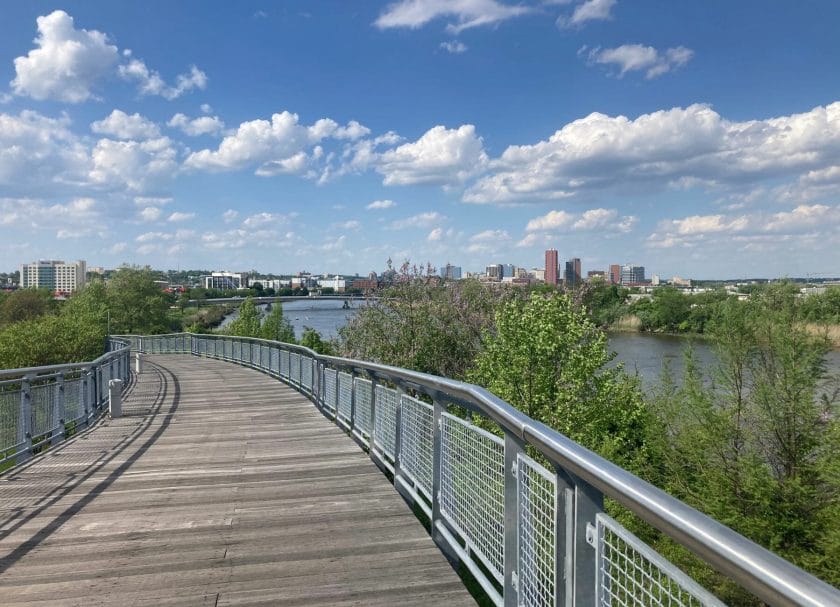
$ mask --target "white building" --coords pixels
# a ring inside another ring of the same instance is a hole
[[[209,276],[204,276],[204,287],[208,289],[230,290],[247,288],[247,273],[236,273],[223,271],[221,272],[214,272]]]
[[[337,293],[346,291],[346,282],[344,278],[339,276],[335,276],[333,277],[326,277],[318,279],[317,283],[319,288],[332,288]]]
[[[47,288],[55,293],[64,294],[70,294],[82,288],[86,283],[86,263],[83,259],[68,264],[61,260],[41,260],[26,264],[22,264],[20,268],[20,288]]]

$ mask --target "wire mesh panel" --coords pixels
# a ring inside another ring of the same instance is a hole
[[[100,380],[99,383],[99,396],[97,404],[98,406],[107,402],[109,397],[108,388],[111,377],[111,370],[109,365],[103,365],[98,369],[100,370],[99,375]]]
[[[398,394],[396,390],[377,385],[375,389],[376,400],[375,421],[375,438],[374,442],[393,462],[395,458],[397,429],[396,424],[396,419],[398,400]]]
[[[352,417],[352,386],[353,378],[351,374],[341,371],[338,375],[338,388],[339,394],[337,414],[339,418],[343,419],[350,424]]]
[[[517,457],[517,494],[519,514],[518,528],[519,556],[518,566],[519,586],[519,604],[525,607],[550,606],[556,605],[557,565],[555,561],[557,536],[556,521],[557,502],[556,493],[556,482],[553,474],[527,455],[520,453]]]
[[[442,420],[441,436],[440,507],[441,513],[465,541],[468,548],[482,559],[486,567],[500,583],[504,583],[504,445],[502,440],[456,417],[445,413]]]
[[[233,349],[232,356],[234,360],[239,361],[241,360],[241,342],[235,340],[231,340],[232,345]]]
[[[83,388],[83,382],[81,378],[67,380],[65,377],[64,388],[65,414],[65,418],[68,422],[80,420],[84,415],[82,390]]]
[[[18,428],[20,421],[21,393],[19,388],[20,383],[0,383],[0,458],[5,451],[14,447],[18,442]]]
[[[285,379],[289,379],[290,353],[286,350],[282,350],[280,353],[280,373],[281,377]]]
[[[290,353],[290,366],[289,370],[290,374],[290,378],[293,382],[297,382],[299,380],[300,366],[300,355],[296,353]]]
[[[433,406],[406,395],[401,395],[400,447],[400,470],[413,481],[418,490],[431,500],[433,482],[434,410]]]
[[[270,365],[271,357],[271,347],[266,344],[260,344],[260,365],[263,370],[270,371],[271,367]]]
[[[301,383],[305,390],[312,392],[312,358],[308,357],[301,357]]]
[[[323,373],[325,382],[325,401],[324,405],[329,409],[334,411],[335,407],[337,391],[337,371],[332,369],[325,369]]]
[[[596,517],[597,543],[596,547],[597,571],[596,602],[598,606],[609,607],[623,606],[634,607],[661,606],[684,606],[693,607],[706,606],[723,607],[723,603],[606,514],[600,512]]]
[[[30,391],[31,412],[32,416],[31,430],[31,434],[33,438],[47,433],[52,431],[58,420],[54,419],[54,408],[57,397],[57,390],[58,386],[55,382],[51,381],[48,383],[43,383],[39,385],[32,385]]]
[[[355,427],[362,433],[369,436],[371,431],[371,417],[372,381],[358,377],[355,380],[355,411],[356,415],[355,422]]]
[[[276,346],[272,346],[270,350],[270,367],[271,373],[275,375],[279,375],[280,371],[280,351]]]

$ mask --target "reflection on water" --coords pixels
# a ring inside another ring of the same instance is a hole
[[[354,315],[359,306],[364,305],[364,302],[350,302],[351,308],[347,309],[343,308],[345,299],[337,298],[333,300],[298,300],[282,304],[285,317],[290,321],[295,330],[296,338],[300,339],[305,326],[311,327],[319,332],[324,339],[331,339],[338,336],[338,329],[345,325],[348,319]],[[236,310],[225,318],[220,326],[224,327],[238,317],[238,310]],[[257,306],[265,317],[269,312],[267,305],[264,304]]]

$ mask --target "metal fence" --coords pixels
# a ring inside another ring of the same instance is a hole
[[[107,353],[91,362],[5,370],[0,370],[0,470],[12,464],[22,463],[46,447],[60,443],[68,434],[77,432],[90,424],[107,408],[109,396],[108,384],[111,379],[122,379],[125,388],[128,384],[130,369],[130,349],[128,341],[110,339]]]
[[[472,573],[495,604],[509,606],[718,606],[720,601],[605,513],[604,497],[610,497],[770,605],[826,606],[840,604],[840,592],[699,512],[522,413],[480,387],[398,368],[317,354],[300,346],[229,336],[180,334],[167,336],[125,337],[136,351],[152,353],[181,352],[238,363],[272,375],[309,396],[322,412],[353,435],[378,465],[393,475],[396,488],[429,516],[433,538],[447,555],[460,560]],[[476,426],[474,414],[492,421],[499,435]]]

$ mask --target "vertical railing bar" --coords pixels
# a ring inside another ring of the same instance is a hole
[[[60,373],[56,380],[55,393],[55,400],[52,413],[54,425],[50,443],[53,447],[58,444],[64,439],[65,429],[65,420],[66,416],[65,409],[65,396],[64,373]]]
[[[524,452],[524,442],[509,432],[505,432],[504,439],[504,465],[505,469],[504,480],[504,588],[503,595],[505,607],[517,607],[519,603],[519,582],[518,578],[519,564],[519,522],[518,475],[525,472],[518,470],[518,456]]]

